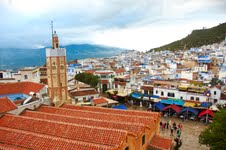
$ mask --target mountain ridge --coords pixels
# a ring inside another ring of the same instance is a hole
[[[31,49],[33,48],[0,48],[0,69],[17,69],[28,66],[40,66],[46,63],[45,49],[49,47],[44,47],[46,48]],[[73,60],[76,59],[95,58],[110,57],[118,54],[126,49],[119,48],[115,47],[111,47],[102,45],[86,44],[71,44],[69,45],[61,46],[62,48],[66,48],[67,57],[67,61]]]
[[[174,51],[177,50],[181,50],[188,49],[194,47],[199,47],[205,45],[216,43],[223,41],[226,35],[226,22],[225,22],[211,28],[205,29],[196,29],[192,31],[189,35],[184,38],[181,39],[165,45],[156,48],[150,49],[153,50],[159,51],[164,50],[170,50]]]

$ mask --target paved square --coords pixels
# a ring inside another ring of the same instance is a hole
[[[183,122],[182,121],[181,119],[171,117],[171,123],[175,122],[178,125],[180,122],[182,125],[181,139],[183,140],[182,147],[181,145],[180,150],[209,150],[209,148],[203,145],[200,145],[198,139],[199,135],[204,129],[208,127],[208,125],[204,125],[204,124],[197,121],[187,120]],[[176,131],[174,131],[174,135],[172,136],[170,136],[170,129],[162,129],[164,130],[160,130],[160,134],[165,137],[168,137],[174,139],[176,136]],[[161,120],[164,124],[168,119],[169,121],[169,118],[162,117]]]

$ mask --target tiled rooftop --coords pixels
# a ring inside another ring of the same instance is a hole
[[[40,112],[33,111],[29,111],[27,110],[21,115],[34,118],[38,118],[42,119],[51,120],[68,123],[72,123],[80,125],[85,125],[90,126],[101,127],[111,129],[117,129],[127,131],[136,135],[138,135],[144,130],[144,126],[143,124],[135,123],[131,123],[115,121],[110,121],[97,119],[89,118],[84,118],[76,116],[69,116],[52,114]]]
[[[0,126],[5,127],[28,131],[43,134],[69,139],[73,140],[86,142],[99,144],[116,147],[120,147],[121,141],[123,141],[126,139],[127,133],[126,131],[118,130],[113,130],[104,128],[100,128],[89,126],[72,124],[53,121],[49,121],[41,119],[25,117],[21,116],[11,115],[8,114],[3,116],[0,120]]]
[[[101,97],[102,98],[97,98],[92,100],[94,104],[97,104],[108,103],[108,102],[105,98]]]
[[[15,82],[17,83],[12,83],[0,84],[0,95],[7,94],[13,94],[22,93],[28,95],[31,91],[36,93],[40,91],[45,85],[43,84],[31,82]]]
[[[17,108],[15,104],[14,103],[10,101],[11,100],[6,97],[2,98],[0,98],[0,114],[3,113],[7,112],[8,111],[13,110]]]
[[[165,138],[157,135],[155,135],[152,139],[150,145],[150,147],[155,149],[162,150],[169,150],[172,146],[173,142],[172,144],[172,139]]]
[[[61,108],[65,108],[75,110],[82,110],[86,111],[99,112],[111,114],[129,115],[132,116],[149,117],[150,117],[155,119],[160,117],[160,114],[156,112],[152,112],[148,111],[149,112],[142,111],[126,110],[117,110],[109,108],[97,107],[93,107],[83,106],[83,107],[67,104],[66,104],[61,107]]]
[[[69,149],[75,149],[80,150],[78,149],[89,150],[115,150],[117,149],[113,147],[90,143],[77,141],[63,138],[41,134],[36,133],[22,130],[8,128],[4,127],[0,127],[0,139],[1,143],[17,146],[29,149],[40,150],[44,148],[47,150],[51,150],[62,149],[64,150]]]
[[[0,143],[0,150],[26,150],[26,148],[24,148],[12,145]]]
[[[107,113],[91,111],[71,109],[63,108],[57,108],[46,106],[42,106],[37,110],[41,112],[42,112],[58,114],[62,115],[73,116],[78,116],[86,118],[90,118],[106,120],[117,121],[127,122],[134,123],[141,123],[147,125],[153,124],[152,123],[152,121],[150,117],[144,116],[138,116],[134,114],[134,116],[130,115],[118,114]]]
[[[89,95],[98,94],[98,93],[95,89],[92,89],[88,90],[76,91],[70,92],[70,95],[75,97],[76,96],[82,96]]]

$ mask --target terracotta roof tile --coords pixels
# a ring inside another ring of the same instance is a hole
[[[44,146],[46,150],[47,149],[50,150],[63,149],[72,149],[95,150],[115,150],[115,148],[108,146],[83,142],[67,139],[62,138],[48,135],[35,133],[27,131],[20,130],[3,127],[0,127],[0,139],[1,143],[3,143],[11,145],[19,146],[30,149],[38,150],[43,149]]]
[[[113,74],[113,72],[103,72],[105,71],[102,72],[96,71],[95,74],[107,74],[105,75],[109,74]]]
[[[155,118],[156,119],[161,117],[160,113],[147,111],[142,111],[126,110],[118,110],[109,108],[97,107],[93,107],[83,106],[83,107],[67,104],[64,105],[60,107],[63,108],[65,108],[75,110],[81,110],[90,111],[106,113],[113,114],[128,115],[132,116],[149,117]]]
[[[57,108],[46,106],[40,106],[42,107],[38,108],[38,111],[42,112],[51,113],[62,115],[73,116],[78,116],[86,118],[90,118],[106,120],[117,121],[125,122],[136,123],[138,122],[143,124],[148,125],[152,124],[152,118],[147,116],[144,116],[140,117],[136,115],[132,116],[133,115],[127,115],[117,114],[107,113],[91,111],[80,110],[61,108]]]
[[[10,101],[11,100],[6,97],[3,98],[0,98],[0,114],[3,113],[7,112],[8,111],[16,109],[17,107],[14,103]]]
[[[99,93],[94,89],[90,89],[92,90],[88,90],[76,91],[70,92],[70,95],[75,97],[78,96],[83,96],[97,94]]]
[[[117,147],[121,147],[121,142],[126,140],[127,133],[126,131],[118,130],[113,130],[104,128],[100,128],[89,126],[72,124],[68,123],[59,122],[48,120],[39,119],[35,118],[31,118],[20,116],[5,114],[0,120],[0,126],[5,127],[28,131],[43,134],[59,137],[73,140],[86,142]]]
[[[125,69],[118,69],[114,71],[116,72],[114,73],[121,73],[126,72]]]
[[[36,93],[40,91],[45,85],[43,84],[31,82],[15,82],[17,83],[12,83],[0,84],[0,95],[3,94],[11,94],[22,93],[28,95],[31,91]]]
[[[165,138],[157,135],[155,135],[152,139],[150,143],[150,147],[155,149],[162,150],[167,150],[171,149],[171,148],[173,144],[173,143],[172,139]]]
[[[3,150],[28,150],[25,148],[20,147],[12,145],[11,145],[0,143],[0,149]]]
[[[110,129],[115,129],[124,130],[129,132],[138,135],[143,131],[145,125],[137,123],[120,122],[118,121],[104,120],[89,118],[84,118],[76,116],[71,116],[52,114],[40,112],[33,111],[29,111],[27,110],[21,115],[34,118],[38,118],[43,119],[57,121],[61,122],[77,124],[84,125],[84,124],[89,126],[102,127]]]
[[[95,72],[95,70],[86,70],[85,73],[94,74]]]
[[[102,97],[101,98],[97,98],[92,100],[94,104],[97,104],[108,103],[108,101]]]

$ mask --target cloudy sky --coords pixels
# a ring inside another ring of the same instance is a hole
[[[186,36],[194,29],[199,29],[205,27],[210,28],[226,21],[226,0],[0,0],[0,47],[21,48],[37,48],[51,45],[51,32],[50,21],[54,20],[54,27],[60,37],[61,45],[84,43],[98,44],[118,47],[130,49],[145,50],[163,45],[182,38]]]

